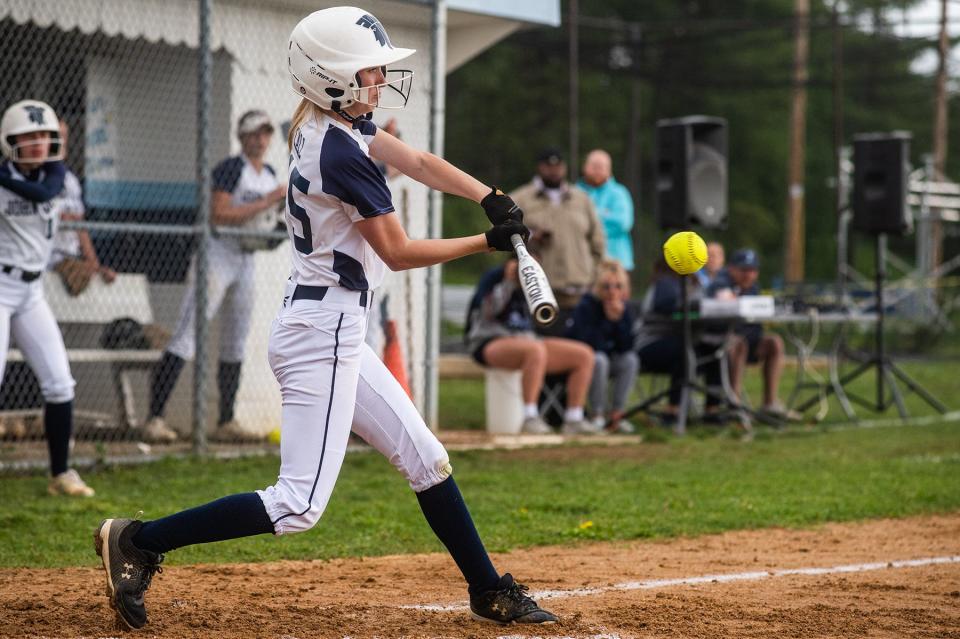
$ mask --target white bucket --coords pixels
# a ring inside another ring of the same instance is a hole
[[[523,420],[523,405],[521,375],[521,371],[492,368],[485,368],[485,387],[486,427],[488,432],[500,434],[516,434],[520,432]]]

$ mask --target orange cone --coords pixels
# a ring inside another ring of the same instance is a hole
[[[385,342],[383,359],[385,364],[407,394],[412,398],[412,394],[409,385],[405,366],[397,335],[396,321],[392,320],[386,320],[384,328]]]

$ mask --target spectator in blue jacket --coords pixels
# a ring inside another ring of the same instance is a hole
[[[612,176],[612,163],[610,155],[604,150],[597,149],[590,152],[587,156],[582,169],[583,177],[578,183],[579,187],[586,191],[594,205],[598,216],[604,226],[607,256],[619,261],[627,271],[633,271],[634,265],[632,239],[630,233],[634,224],[634,210],[632,198],[626,187],[616,181]]]
[[[639,366],[638,354],[633,350],[635,317],[627,304],[629,297],[629,277],[623,266],[616,260],[604,259],[599,266],[597,280],[591,293],[586,293],[574,311],[573,322],[566,336],[590,345],[594,350],[594,368],[588,396],[592,422],[598,430],[606,425],[610,432],[630,433],[634,431],[633,426],[621,418]],[[613,392],[608,411],[608,383],[613,380]]]

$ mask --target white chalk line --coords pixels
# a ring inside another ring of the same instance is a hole
[[[933,565],[960,563],[960,555],[843,565],[828,567],[813,567],[707,575],[689,577],[625,582],[608,586],[585,588],[546,590],[531,592],[530,596],[538,600],[560,598],[589,596],[618,591],[646,590],[685,585],[696,585],[708,583],[727,583],[743,581],[754,581],[796,575],[808,576],[866,572],[884,569],[918,567]],[[445,604],[416,604],[402,605],[401,608],[438,612],[457,612],[469,609],[467,603]]]

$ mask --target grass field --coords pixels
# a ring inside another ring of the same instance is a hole
[[[456,429],[481,430],[485,428],[484,385],[483,379],[471,380],[441,380],[439,404],[439,421],[443,428]],[[940,360],[923,361],[904,360],[901,367],[953,411],[960,409],[960,400],[957,396],[958,385],[956,371],[960,361]],[[848,391],[855,392],[871,402],[875,399],[875,374],[871,371],[849,386]],[[745,379],[746,392],[753,404],[758,404],[762,398],[760,377],[758,367],[750,366]],[[905,402],[911,414],[929,415],[932,411],[919,397],[911,393],[901,383],[901,389],[905,394]],[[831,397],[829,401],[829,411],[824,424],[839,424],[848,421],[836,399]],[[787,400],[795,382],[795,368],[791,366],[785,370],[781,387],[781,398]],[[641,384],[645,388],[651,383],[665,385],[666,377],[642,376]],[[877,418],[876,414],[855,405],[855,409],[861,419]],[[893,417],[897,415],[895,408],[890,408],[883,417]],[[826,379],[827,371],[821,367],[816,370]],[[635,392],[632,400],[638,400],[640,395]],[[801,398],[809,397],[809,393],[802,393]]]
[[[956,423],[943,423],[927,426],[797,431],[764,434],[748,444],[720,434],[622,446],[571,446],[520,451],[452,453],[456,475],[488,546],[493,550],[594,539],[619,540],[684,535],[769,526],[809,526],[824,522],[954,511],[960,508],[960,434]],[[170,460],[144,466],[107,469],[86,475],[99,494],[89,501],[46,497],[43,476],[0,478],[0,567],[94,565],[90,533],[103,516],[132,516],[141,508],[150,519],[227,494],[264,487],[274,482],[278,459],[271,456],[230,461]],[[172,554],[173,563],[258,561],[390,554],[442,550],[421,517],[414,495],[388,463],[376,454],[349,454],[328,510],[315,530],[283,538],[261,537],[185,549]]]

